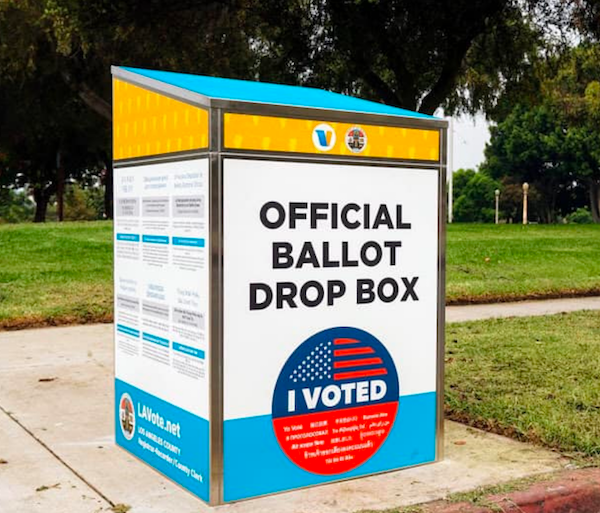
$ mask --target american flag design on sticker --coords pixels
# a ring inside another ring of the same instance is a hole
[[[397,371],[390,354],[380,341],[366,331],[350,327],[338,327],[319,332],[302,343],[287,360],[279,376],[274,392],[272,413],[274,430],[281,448],[292,461],[305,470],[322,475],[340,474],[352,470],[366,461],[378,451],[392,428],[398,408],[399,388]]]

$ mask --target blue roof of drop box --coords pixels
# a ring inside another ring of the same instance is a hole
[[[128,67],[122,67],[124,70],[177,87],[215,99],[313,108],[363,113],[431,119],[438,119],[428,115],[324,90],[314,88],[214,77]]]

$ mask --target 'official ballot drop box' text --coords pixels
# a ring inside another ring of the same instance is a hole
[[[442,439],[444,292],[444,201],[446,121],[322,90],[119,67],[113,69],[114,117],[115,395],[116,443],[211,505],[433,462],[441,457]]]

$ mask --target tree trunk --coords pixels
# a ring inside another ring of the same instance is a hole
[[[590,208],[593,220],[596,223],[600,223],[600,180],[595,180],[593,179],[589,181],[589,188]]]
[[[59,222],[62,222],[64,219],[64,194],[65,178],[64,169],[62,165],[60,149],[57,153],[57,217]]]
[[[540,217],[541,222],[545,224],[551,224],[555,222],[557,191],[558,187],[555,181],[551,180],[544,182],[540,181],[536,181],[535,185],[537,189],[541,194],[541,199],[542,203],[539,209]]]
[[[105,215],[107,219],[113,219],[113,211],[114,207],[113,202],[113,166],[111,158],[104,158],[104,162],[106,170],[104,180],[105,188],[104,199]]]
[[[46,216],[50,195],[46,190],[42,188],[36,187],[33,191],[34,200],[36,205],[34,217],[34,223],[41,223],[46,221]]]
[[[67,70],[66,66],[61,73],[61,75],[66,85],[70,87],[82,100],[88,108],[95,112],[107,121],[112,121],[112,109],[111,104],[99,95],[87,84],[83,82],[78,83]]]

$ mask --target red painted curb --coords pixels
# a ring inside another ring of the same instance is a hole
[[[592,468],[558,473],[555,478],[534,484],[526,490],[486,496],[485,503],[496,506],[494,508],[476,505],[467,502],[451,504],[443,502],[423,506],[423,512],[428,513],[488,513],[500,510],[507,513],[600,513],[600,469]]]

